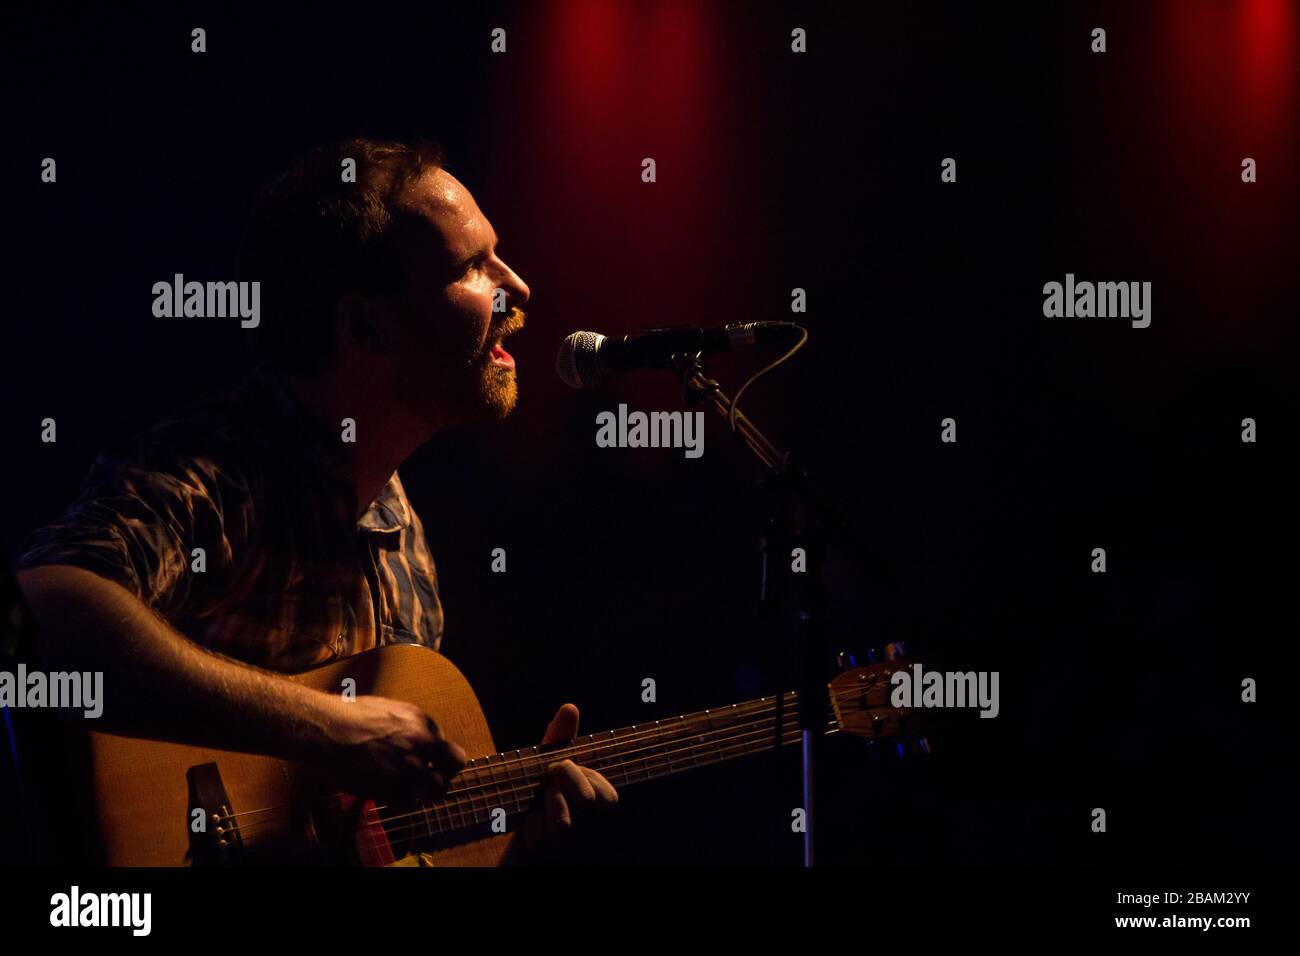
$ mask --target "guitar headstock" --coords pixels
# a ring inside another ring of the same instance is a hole
[[[913,707],[895,707],[890,698],[896,686],[890,682],[895,672],[909,672],[915,662],[907,659],[896,659],[846,670],[829,682],[830,703],[839,730],[872,740],[889,739],[912,746],[916,752],[929,753],[929,744],[924,735],[923,718]]]

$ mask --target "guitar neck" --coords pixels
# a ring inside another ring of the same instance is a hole
[[[766,752],[800,739],[796,692],[789,693],[576,738],[570,744],[555,748],[534,747],[472,759],[455,779],[443,802],[424,807],[424,822],[431,836],[488,824],[498,808],[508,816],[529,810],[550,764],[566,759],[599,772],[619,788],[748,755]],[[833,717],[826,729],[828,733],[837,729]]]

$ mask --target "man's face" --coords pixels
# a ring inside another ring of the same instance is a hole
[[[406,289],[395,304],[399,317],[393,361],[398,398],[410,409],[433,424],[464,424],[504,417],[514,408],[518,396],[514,360],[501,346],[502,339],[523,327],[524,314],[519,307],[529,299],[529,288],[498,255],[496,233],[467,189],[447,171],[437,170],[422,177],[404,197],[420,218],[415,228],[404,230],[401,247],[407,276]],[[497,288],[503,291],[502,311],[493,311]]]

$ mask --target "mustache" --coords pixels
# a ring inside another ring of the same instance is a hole
[[[490,336],[496,338],[512,335],[523,329],[525,325],[526,313],[518,307],[512,307],[506,318],[491,331]]]

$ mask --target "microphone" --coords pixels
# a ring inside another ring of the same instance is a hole
[[[800,328],[796,323],[765,321],[709,328],[690,326],[680,326],[647,330],[617,339],[589,331],[576,331],[567,336],[557,352],[556,371],[560,379],[572,388],[585,389],[601,387],[610,377],[629,371],[669,367],[673,355],[680,353],[716,354],[743,347],[788,344],[798,336]]]

